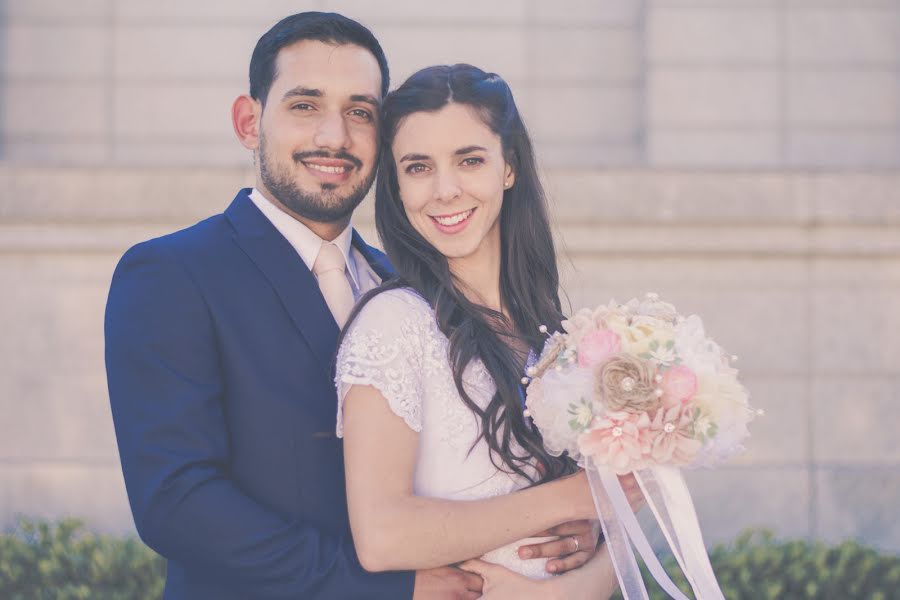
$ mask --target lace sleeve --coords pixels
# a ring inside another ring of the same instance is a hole
[[[338,352],[335,379],[338,401],[336,432],[338,437],[343,436],[343,404],[345,395],[352,385],[370,385],[380,391],[395,414],[401,417],[412,430],[421,432],[421,405],[423,392],[422,373],[422,349],[424,329],[433,320],[427,303],[409,290],[392,290],[380,294],[367,303],[353,323]]]

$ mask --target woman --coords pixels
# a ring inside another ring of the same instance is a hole
[[[567,458],[549,455],[522,412],[520,379],[529,356],[538,353],[544,341],[539,325],[558,330],[561,319],[555,254],[531,144],[508,86],[500,77],[467,65],[431,67],[415,74],[385,99],[383,129],[385,137],[376,192],[376,227],[399,277],[375,290],[359,303],[345,331],[337,361],[338,435],[344,435],[349,517],[360,561],[369,570],[423,569],[485,556],[462,565],[485,577],[485,597],[609,597],[616,581],[605,547],[582,569],[545,580],[544,561],[520,559],[515,550],[530,536],[566,521],[596,517],[584,473],[568,477],[575,469]]]

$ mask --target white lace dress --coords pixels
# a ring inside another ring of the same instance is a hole
[[[413,484],[415,495],[458,500],[482,499],[509,493],[527,486],[527,479],[499,471],[491,461],[487,444],[482,440],[469,452],[480,431],[478,419],[465,404],[457,391],[448,357],[448,340],[438,328],[432,309],[422,297],[407,288],[380,293],[363,308],[344,339],[337,358],[336,382],[338,395],[337,436],[342,437],[342,411],[344,396],[352,384],[370,385],[378,389],[387,400],[392,411],[403,419],[410,428],[419,433],[419,444]],[[546,578],[546,559],[521,560],[516,553],[519,546],[550,538],[528,538],[489,552],[483,559],[506,567],[533,578]],[[496,390],[492,379],[480,360],[474,360],[463,373],[464,386],[470,398],[481,406],[486,406]]]

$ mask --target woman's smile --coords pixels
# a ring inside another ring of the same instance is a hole
[[[436,228],[442,233],[450,235],[459,233],[467,226],[476,210],[476,208],[472,208],[467,210],[450,214],[438,215],[432,215],[431,218]]]

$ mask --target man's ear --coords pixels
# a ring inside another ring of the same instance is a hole
[[[512,167],[507,163],[505,167],[504,180],[504,189],[508,189],[512,187],[515,181],[515,173]]]
[[[241,144],[246,148],[250,150],[254,150],[258,149],[259,143],[259,134],[260,122],[262,114],[262,104],[247,95],[242,95],[234,100],[232,107],[232,120],[233,128]]]

